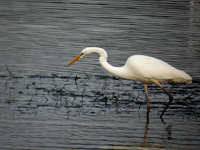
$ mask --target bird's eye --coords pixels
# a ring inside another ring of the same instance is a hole
[[[83,58],[85,54],[81,52],[79,56],[81,57],[79,58]]]

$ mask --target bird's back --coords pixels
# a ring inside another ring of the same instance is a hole
[[[152,80],[152,79],[160,81],[175,82],[191,82],[192,78],[187,74],[184,71],[177,69],[176,68],[161,60],[153,57],[142,55],[135,55],[130,57],[129,57],[127,61],[125,66],[128,68],[135,77],[136,79],[141,81],[144,82],[151,82]]]

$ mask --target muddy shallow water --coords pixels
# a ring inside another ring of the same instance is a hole
[[[116,2],[112,0],[108,1],[88,0],[83,2],[78,0],[70,1],[52,1],[48,0],[38,1],[11,1],[1,0],[0,5],[0,131],[0,150],[41,150],[122,149],[139,150],[143,149],[162,150],[168,149],[173,150],[198,150],[200,146],[200,93],[200,61],[200,26],[200,13],[198,1],[157,1],[151,0],[146,2],[129,0]],[[103,70],[98,64],[97,55],[89,55],[67,69],[66,65],[69,61],[86,46],[97,46],[105,48],[109,54],[109,63],[118,66],[123,65],[127,57],[133,54],[143,54],[161,58],[176,67],[184,70],[193,77],[193,83],[189,85],[181,84],[163,84],[174,96],[174,100],[164,116],[164,120],[160,120],[159,116],[168,100],[167,96],[156,85],[150,85],[151,111],[149,115],[149,121],[147,123],[145,99],[143,85],[138,82],[125,80],[111,75]]]
[[[0,105],[1,115],[0,114],[1,149],[81,149],[138,149],[143,149],[144,144],[151,149],[198,149],[199,145],[199,118],[200,114],[199,107],[199,82],[195,82],[191,85],[178,85],[166,86],[174,95],[175,100],[168,110],[164,117],[164,123],[160,120],[159,116],[167,100],[167,98],[157,86],[151,86],[151,105],[150,122],[146,125],[146,110],[145,99],[142,85],[138,83],[133,83],[129,81],[105,76],[95,76],[81,75],[80,77],[75,74],[70,74],[70,77],[66,76],[58,76],[54,75],[48,76],[31,75],[27,76],[5,76],[0,78],[1,84],[1,101]]]

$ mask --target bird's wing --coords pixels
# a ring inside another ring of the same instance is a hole
[[[142,81],[149,81],[153,79],[161,81],[165,81],[163,80],[169,81],[175,79],[179,76],[180,76],[180,70],[177,69],[165,62],[159,59],[153,57],[141,55],[135,55],[130,57],[129,58],[126,64],[129,69],[130,70],[131,70],[138,79]]]

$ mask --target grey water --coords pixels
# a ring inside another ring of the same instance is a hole
[[[83,1],[79,0],[35,0],[0,0],[0,7],[0,136],[0,150],[71,150],[120,149],[139,150],[143,149],[162,150],[168,149],[173,150],[198,150],[200,146],[200,62],[200,0],[167,0],[163,1],[153,0],[146,1],[132,0],[87,0]],[[167,90],[174,95],[174,100],[164,116],[164,121],[158,118],[169,98],[156,85],[149,85],[151,111],[149,115],[149,124],[146,117],[146,106],[143,85],[139,82],[125,80],[111,75],[102,69],[98,62],[98,55],[89,55],[67,69],[66,64],[84,48],[89,46],[97,46],[106,49],[109,55],[109,62],[116,66],[123,65],[128,57],[135,54],[143,54],[159,58],[180,69],[184,70],[193,77],[193,83],[189,85],[183,84],[164,84]]]

